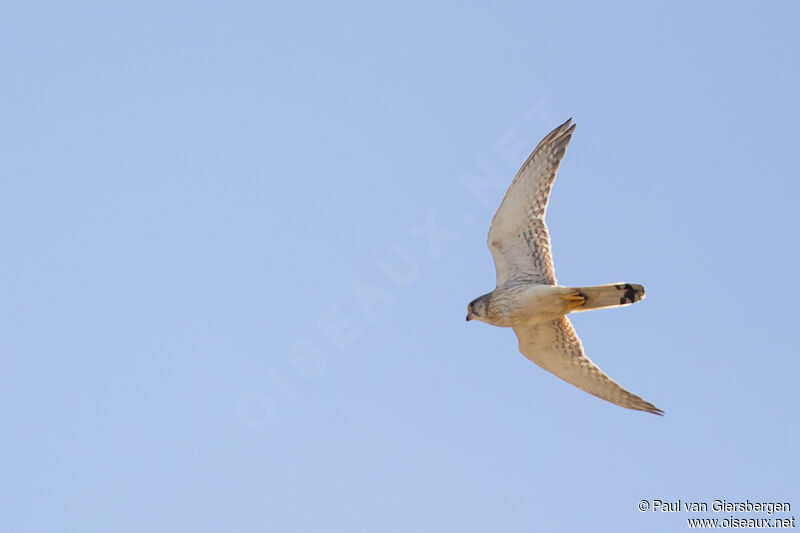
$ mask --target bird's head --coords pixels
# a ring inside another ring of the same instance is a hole
[[[468,312],[466,318],[467,321],[474,319],[486,321],[488,313],[488,308],[491,292],[477,298],[468,304]]]

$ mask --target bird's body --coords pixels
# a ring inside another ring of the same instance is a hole
[[[570,311],[570,301],[566,298],[575,293],[574,289],[553,285],[547,285],[528,283],[517,283],[501,287],[473,301],[471,305],[473,317],[481,321],[497,326],[508,327],[532,325],[550,321],[564,315]]]
[[[625,306],[644,299],[644,287],[636,284],[612,284],[599,286],[578,288],[521,282],[508,284],[478,298],[470,303],[468,319],[473,318],[494,325],[503,327],[526,326],[552,321],[568,313],[586,311],[594,309]]]
[[[467,320],[476,319],[493,325],[513,328],[519,339],[520,351],[534,363],[587,392],[623,407],[659,414],[664,413],[650,403],[624,389],[606,375],[584,354],[582,345],[566,315],[572,312],[629,305],[644,298],[644,288],[638,284],[620,283],[589,287],[567,287],[557,285],[550,250],[550,240],[544,218],[551,188],[561,161],[575,128],[570,119],[547,135],[534,150],[515,177],[493,219],[488,236],[488,245],[493,256],[497,273],[497,286],[495,290],[472,301],[468,306]]]

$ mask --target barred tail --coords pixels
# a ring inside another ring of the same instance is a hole
[[[586,298],[585,304],[575,311],[582,311],[601,308],[606,308],[626,306],[644,299],[645,295],[645,291],[643,286],[638,284],[621,283],[597,286],[574,288],[578,291]]]

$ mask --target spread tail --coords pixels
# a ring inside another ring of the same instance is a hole
[[[574,312],[584,311],[593,309],[626,306],[644,299],[645,295],[645,291],[643,286],[638,284],[621,283],[588,287],[581,287],[575,288],[585,299],[585,303],[577,309],[573,309]]]

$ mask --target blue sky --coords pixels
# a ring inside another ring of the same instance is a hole
[[[369,3],[29,2],[7,6],[0,27],[0,110],[0,277],[0,412],[5,428],[0,457],[0,501],[5,531],[678,531],[691,516],[727,518],[730,514],[640,513],[638,501],[800,501],[796,447],[798,439],[797,231],[798,9],[788,3],[420,3],[390,6]],[[553,191],[548,218],[558,281],[571,286],[626,281],[645,284],[649,298],[633,307],[578,315],[573,320],[589,356],[620,383],[667,411],[663,418],[619,408],[578,391],[524,359],[511,331],[464,320],[467,302],[493,288],[495,271],[484,241],[492,215],[522,160],[544,134],[570,116],[579,124]],[[476,192],[465,186],[476,179],[501,185]]]

